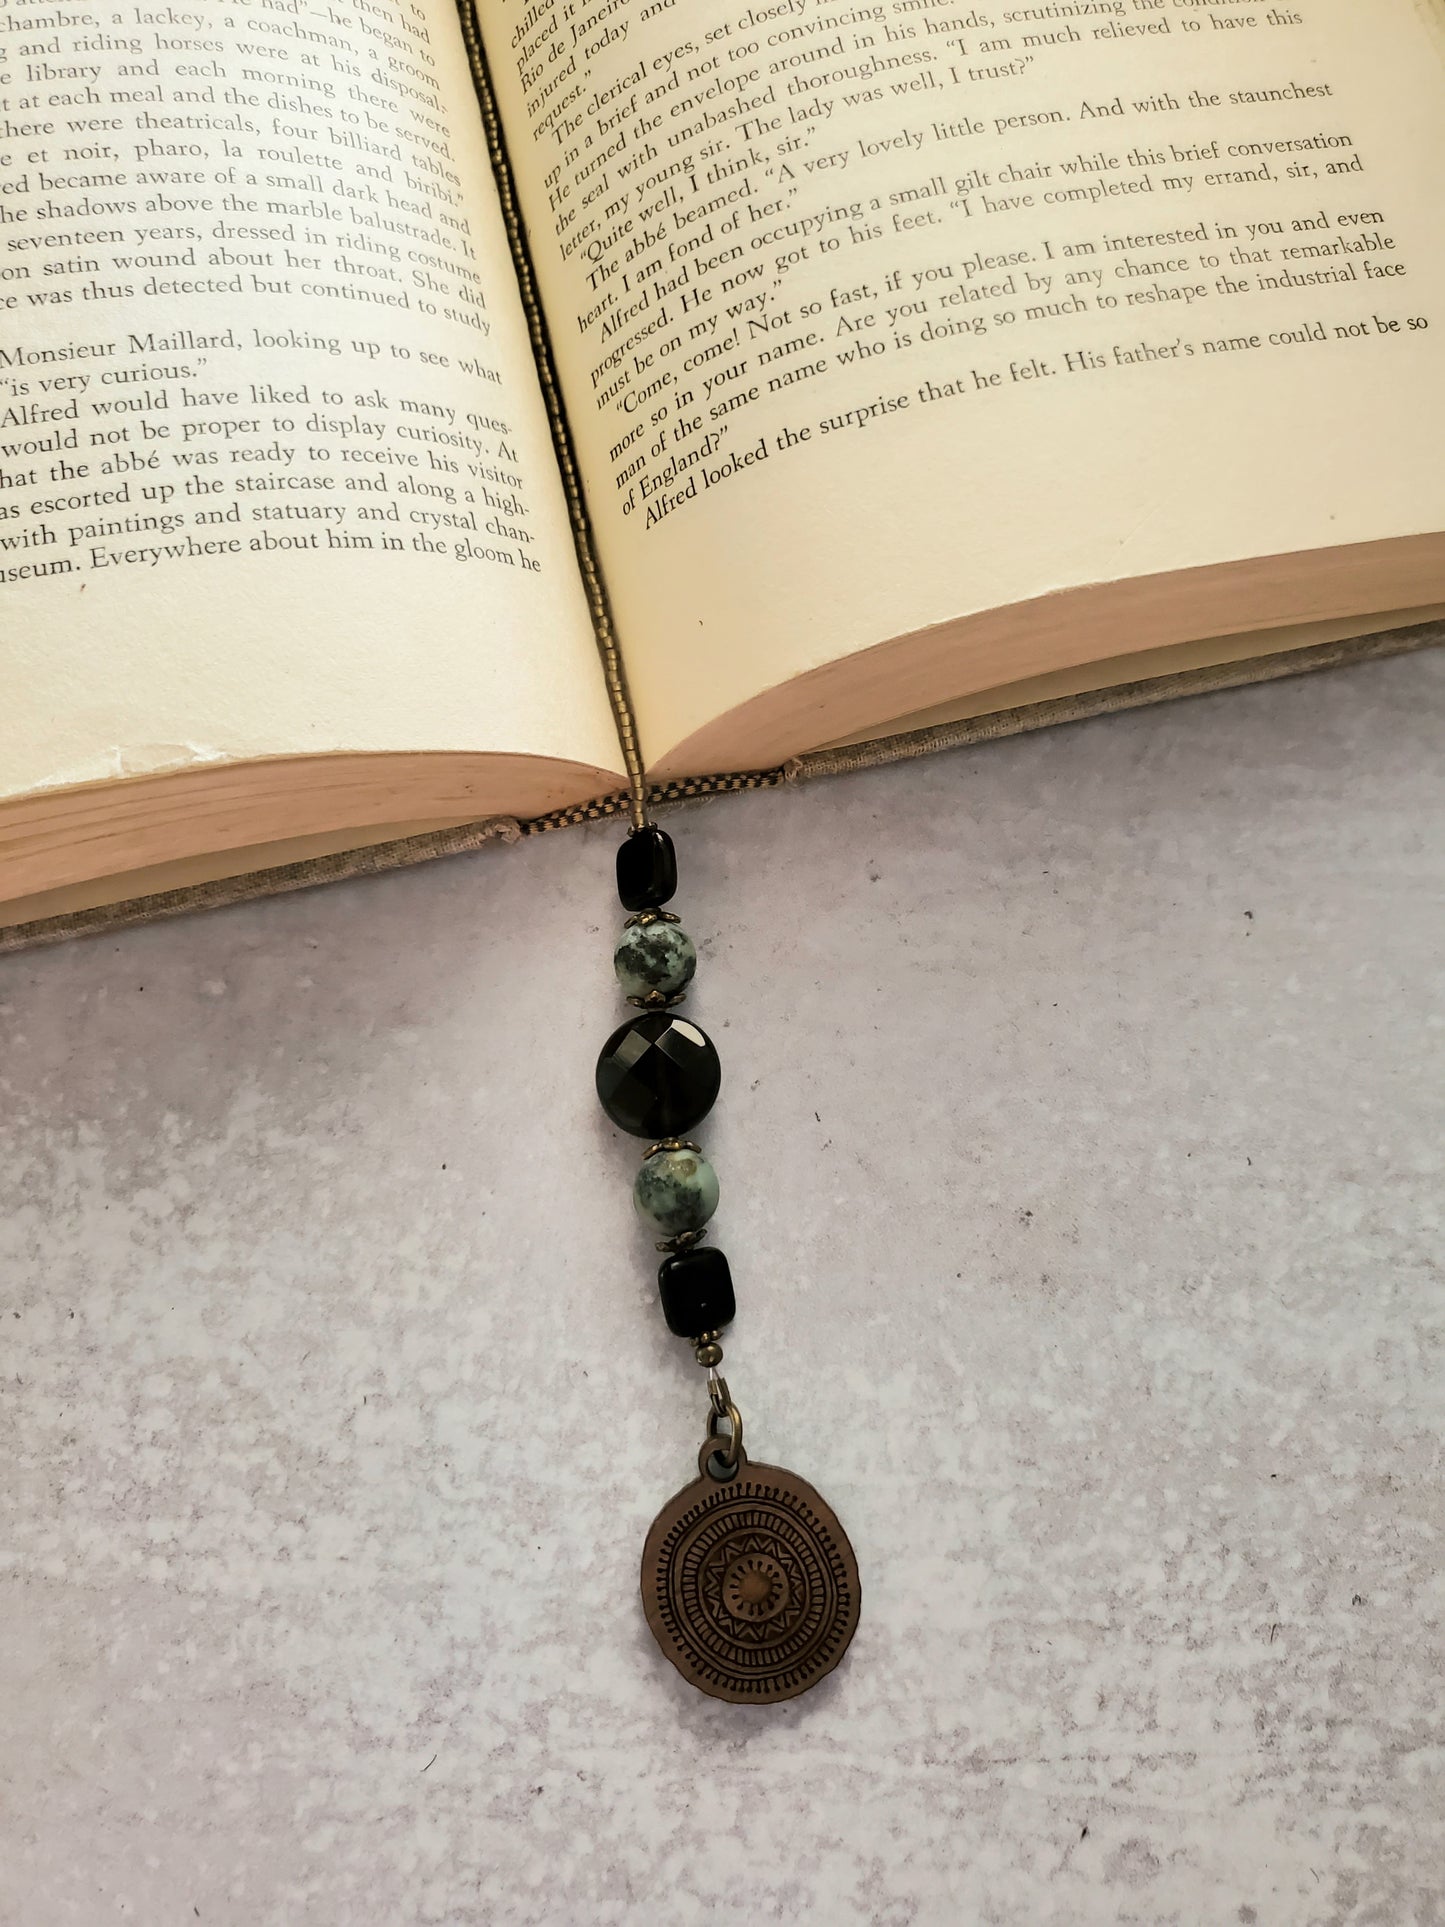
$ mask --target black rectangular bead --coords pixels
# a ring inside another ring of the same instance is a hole
[[[724,1253],[716,1247],[699,1245],[665,1258],[659,1269],[659,1287],[665,1319],[671,1332],[686,1338],[696,1338],[705,1332],[721,1330],[735,1318],[736,1306],[729,1265]]]
[[[632,832],[618,848],[616,862],[617,887],[621,904],[630,912],[660,908],[675,895],[678,880],[675,851],[670,835],[650,824],[642,830]]]

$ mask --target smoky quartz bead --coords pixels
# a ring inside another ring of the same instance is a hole
[[[675,851],[671,838],[655,826],[649,825],[631,833],[618,848],[616,860],[617,889],[621,904],[630,912],[659,908],[670,900],[676,892],[678,880]]]
[[[659,1290],[665,1319],[670,1331],[679,1336],[694,1339],[707,1332],[720,1330],[732,1321],[736,1313],[735,1297],[728,1262],[723,1252],[715,1247],[700,1245],[666,1258],[659,1268]]]
[[[683,1136],[707,1115],[716,1100],[722,1076],[715,1046],[699,1027],[664,1010],[642,1014],[616,1029],[603,1048],[596,1066],[596,1089],[603,1108],[614,1123],[632,1135],[652,1140]]]

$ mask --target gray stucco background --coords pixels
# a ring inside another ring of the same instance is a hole
[[[610,972],[613,829],[571,831],[435,867],[0,961],[0,1919],[7,1923],[685,1923],[711,1921],[1424,1926],[1445,1919],[1440,1236],[1445,658],[1440,652],[1099,721],[898,768],[678,812],[682,913],[703,954],[690,1012],[719,1042],[724,1094],[705,1130],[742,1307],[725,1363],[757,1456],[794,1466],[837,1505],[864,1570],[864,1620],[848,1660],[817,1693],[771,1713],[696,1699],[654,1652],[636,1597],[638,1551],[656,1507],[695,1472],[701,1377],[656,1313],[652,1254],[628,1202],[635,1152],[596,1112],[591,1064],[621,1011]]]

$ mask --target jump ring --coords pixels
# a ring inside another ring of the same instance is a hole
[[[731,1467],[737,1463],[742,1450],[743,1424],[742,1415],[736,1406],[729,1401],[722,1412],[714,1411],[709,1413],[707,1424],[707,1438],[711,1440],[720,1439],[720,1423],[725,1417],[730,1428],[725,1445],[718,1445],[716,1456],[724,1466]]]

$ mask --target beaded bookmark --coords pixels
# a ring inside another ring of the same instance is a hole
[[[697,1144],[687,1137],[711,1111],[722,1081],[717,1050],[701,1028],[673,1013],[696,972],[696,949],[668,904],[677,890],[673,840],[647,819],[635,792],[634,828],[617,852],[617,888],[627,919],[613,959],[626,1000],[639,1011],[608,1038],[595,1070],[598,1096],[609,1118],[632,1136],[651,1141],[634,1181],[634,1204],[664,1253],[657,1283],[668,1329],[689,1342],[707,1377],[709,1408],[696,1477],[668,1500],[646,1536],[641,1573],[642,1602],[648,1623],[664,1654],[687,1680],[712,1697],[737,1703],[772,1704],[800,1695],[837,1666],[857,1627],[860,1605],[859,1575],[852,1548],[834,1513],[810,1484],[783,1468],[751,1461],[743,1448],[743,1418],[721,1373],[723,1329],[735,1318],[735,1299],[728,1258],[703,1239],[720,1197],[717,1175]]]

